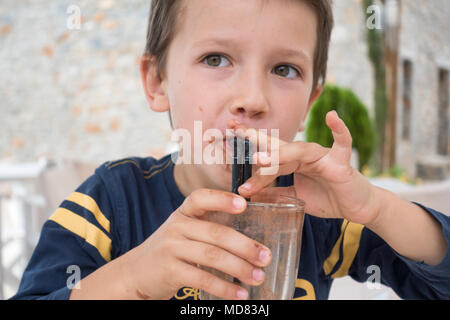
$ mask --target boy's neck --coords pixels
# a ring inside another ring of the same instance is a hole
[[[209,179],[205,173],[196,166],[191,164],[192,165],[182,164],[174,164],[174,179],[177,186],[181,193],[186,197],[190,195],[193,191],[202,188],[207,188],[211,189],[227,191],[231,191],[231,184],[229,190],[226,190]],[[277,187],[276,181],[274,181],[267,187]]]
[[[186,197],[190,195],[194,190],[202,188],[211,188],[210,183],[208,183],[208,179],[206,179],[202,173],[198,171],[195,165],[175,164],[174,169],[174,179],[181,193]]]

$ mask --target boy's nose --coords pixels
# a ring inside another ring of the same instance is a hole
[[[266,113],[266,108],[258,106],[254,104],[250,104],[246,103],[248,104],[237,105],[233,106],[231,112],[234,116],[238,116],[238,118],[244,117],[251,118],[262,118],[267,112]]]
[[[241,93],[240,96],[242,98],[236,100],[230,107],[230,113],[239,118],[244,118],[259,119],[267,115],[269,110],[269,106],[267,98],[265,92],[264,84],[260,82],[253,80],[246,83],[247,84],[242,86],[237,90]]]

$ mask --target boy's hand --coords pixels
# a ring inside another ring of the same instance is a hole
[[[316,143],[276,141],[280,147],[275,150],[270,150],[270,144],[276,138],[267,136],[263,139],[257,137],[255,130],[252,130],[234,120],[229,121],[229,127],[235,130],[238,135],[246,134],[254,145],[258,145],[258,150],[263,147],[271,153],[265,160],[261,153],[255,153],[253,160],[259,167],[274,167],[274,174],[268,175],[262,174],[261,168],[243,185],[239,189],[239,193],[245,197],[251,197],[255,201],[266,192],[296,196],[306,202],[305,213],[325,218],[343,218],[356,223],[366,224],[374,220],[378,214],[380,205],[377,199],[378,195],[377,191],[364,176],[350,166],[350,159],[352,151],[352,138],[348,129],[335,111],[327,113],[326,120],[327,126],[331,129],[335,141],[332,148],[325,148]],[[294,183],[293,187],[264,188],[269,185],[280,175],[286,175],[294,173]],[[277,162],[274,157],[274,152],[278,152],[278,171]],[[266,147],[261,144],[267,142]],[[247,184],[251,187],[246,189]]]
[[[271,259],[271,254],[269,249],[229,227],[197,219],[208,211],[219,211],[234,214],[242,213],[246,207],[246,201],[242,197],[228,192],[206,189],[198,189],[185,199],[184,203],[168,218],[164,224],[143,243],[130,252],[130,257],[127,262],[126,272],[128,277],[126,290],[134,292],[141,298],[158,299],[169,299],[182,287],[190,287],[204,290],[216,296],[228,299],[246,299],[246,291],[237,285],[218,278],[210,273],[197,268],[197,264],[213,268],[233,276],[250,285],[260,285],[265,278],[261,268],[268,265]]]

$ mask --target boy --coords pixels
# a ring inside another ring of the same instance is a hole
[[[171,155],[158,160],[133,158],[104,164],[65,201],[44,226],[40,240],[25,272],[16,298],[104,299],[143,299],[198,298],[197,288],[227,299],[246,299],[248,294],[239,284],[225,281],[197,268],[197,264],[217,268],[250,285],[259,285],[265,280],[263,268],[270,263],[271,253],[266,247],[231,229],[199,219],[206,211],[222,211],[237,215],[246,209],[245,198],[269,192],[293,195],[307,202],[301,255],[295,298],[327,299],[333,279],[347,274],[359,281],[366,281],[369,275],[366,271],[368,266],[375,265],[380,268],[382,281],[404,298],[450,298],[449,217],[430,209],[399,199],[394,194],[371,185],[363,176],[349,165],[352,141],[348,130],[335,112],[327,114],[326,124],[332,130],[335,141],[331,149],[305,142],[292,142],[297,132],[303,130],[303,122],[311,105],[321,92],[320,79],[325,80],[328,46],[333,23],[330,3],[326,0],[231,0],[227,1],[195,0],[153,0],[146,53],[142,60],[141,69],[145,92],[151,108],[158,112],[170,111],[173,127],[194,133],[193,122],[201,119],[203,129],[217,128],[222,134],[228,129],[279,129],[279,137],[268,137],[268,143],[275,142],[280,146],[273,154],[257,153],[255,171],[251,179],[239,189],[240,195],[230,194],[231,174],[230,165],[173,163]],[[81,281],[71,290],[68,268],[75,265],[81,272]],[[275,174],[263,175],[260,170],[275,163],[276,155],[279,170]],[[262,139],[251,135],[252,142],[263,150]],[[203,142],[203,149],[210,143]]]

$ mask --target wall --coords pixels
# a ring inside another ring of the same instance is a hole
[[[412,80],[412,90],[411,141],[405,141],[401,139],[402,116],[402,80],[403,70],[401,62],[399,66],[399,85],[398,106],[397,131],[398,143],[397,158],[400,165],[407,170],[410,176],[416,176],[416,164],[421,159],[428,158],[437,154],[438,130],[437,126],[439,117],[450,117],[450,112],[445,115],[438,114],[438,67],[445,67],[450,70],[450,49],[448,31],[450,27],[450,2],[446,0],[433,0],[431,5],[424,5],[425,1],[402,1],[402,13],[400,43],[400,58],[411,60],[413,69]]]
[[[170,135],[170,128],[167,115],[150,112],[141,86],[139,68],[139,58],[144,49],[149,6],[149,1],[66,1],[58,0],[28,1],[2,0],[0,7],[0,107],[2,115],[0,119],[0,158],[8,158],[13,162],[33,161],[43,156],[57,160],[68,158],[97,163],[130,155],[142,156],[163,153]],[[74,4],[81,8],[82,22],[80,31],[67,29],[68,7]]]

